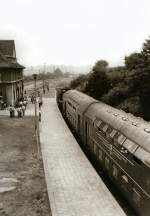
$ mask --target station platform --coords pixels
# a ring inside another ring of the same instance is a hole
[[[121,208],[115,199],[111,194],[88,160],[84,154],[68,128],[59,111],[56,103],[55,99],[43,98],[42,117],[42,121],[40,127],[41,133],[40,131],[41,147],[45,172],[48,192],[52,214],[52,216],[119,216],[124,216],[126,215]]]

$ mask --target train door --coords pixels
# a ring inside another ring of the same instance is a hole
[[[89,125],[87,121],[85,123],[85,145],[88,145],[89,141]]]
[[[87,145],[87,141],[88,131],[88,125],[86,121],[85,124],[85,145]]]
[[[63,112],[65,118],[66,116],[66,101],[64,101],[63,106]]]
[[[81,121],[80,123],[81,119],[80,121],[80,115],[78,115],[78,119],[77,128],[78,133],[81,134],[80,127]]]

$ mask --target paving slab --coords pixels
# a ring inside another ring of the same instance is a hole
[[[124,216],[125,214],[115,199],[111,194],[88,160],[84,154],[68,128],[59,111],[56,103],[54,99],[47,99],[49,98],[43,100],[42,115],[42,120],[40,130],[41,147],[43,158],[47,185],[50,203],[51,208],[53,216],[120,216]]]

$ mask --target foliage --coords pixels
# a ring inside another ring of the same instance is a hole
[[[57,67],[53,73],[55,79],[56,78],[63,77],[63,72],[58,68]]]
[[[106,73],[108,64],[106,61],[102,60],[103,61],[98,61],[94,66],[92,71],[89,75],[87,81],[84,91],[85,92],[96,99],[100,99],[100,98],[104,93],[108,92],[108,91],[110,87],[110,81]]]
[[[51,73],[50,72],[44,73],[42,72],[38,74],[37,79],[40,80],[52,79],[59,78],[63,78],[61,77],[65,78],[70,77],[72,74],[68,72],[63,73],[59,68],[55,68],[57,69],[53,71],[55,72]],[[33,76],[31,75],[24,75],[24,81],[26,82],[31,81],[33,80]]]
[[[130,55],[125,57],[125,61],[126,69],[130,71],[132,70],[136,70],[143,66],[144,62],[144,61],[143,57],[141,53],[133,53]]]
[[[108,66],[108,62],[104,60],[101,60],[97,61],[93,68],[93,71],[101,71],[103,68],[105,70]]]
[[[118,85],[123,82],[126,76],[127,71],[125,67],[124,66],[120,67],[120,66],[118,67],[108,68],[107,74],[109,79],[110,79],[111,85],[112,88]]]
[[[71,88],[75,89],[76,88],[84,82],[86,81],[87,75],[81,74],[80,75],[76,77],[76,78],[71,81],[70,86]]]
[[[149,39],[145,41],[143,45],[142,50],[140,53],[135,53],[125,58],[126,67],[132,72],[132,76],[129,82],[129,84],[134,95],[138,95],[139,96],[141,109],[143,110],[144,116],[145,119],[150,120],[150,114],[149,110],[150,104],[150,39]]]
[[[144,43],[141,52],[135,52],[129,55],[130,56],[125,56],[125,66],[112,67],[108,67],[108,63],[104,60],[100,60],[96,62],[92,69],[90,73],[86,75],[80,75],[70,82],[70,87],[75,88],[86,93],[87,94],[99,100],[101,100],[108,104],[122,109],[126,111],[142,117],[147,120],[150,120],[150,113],[149,109],[150,105],[150,37]],[[65,74],[63,74],[57,69],[54,73],[40,74],[38,79],[42,79],[42,77],[61,78],[61,76],[65,76]],[[66,73],[66,76],[69,76],[71,75]],[[28,77],[32,79],[32,76]]]
[[[117,106],[126,99],[129,95],[129,88],[126,86],[122,86],[121,84],[111,89],[110,90],[107,94],[103,95],[104,96],[100,99],[104,102],[112,106]]]
[[[150,37],[144,43],[141,52],[135,52],[125,57],[125,66],[119,67],[114,67],[108,68],[108,63],[104,60],[97,61],[92,70],[88,75],[84,82],[79,82],[77,88],[80,89],[91,96],[104,102],[108,104],[122,109],[135,115],[140,116],[147,120],[150,120],[150,113],[149,109],[150,105]]]

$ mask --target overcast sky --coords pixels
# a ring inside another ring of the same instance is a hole
[[[140,51],[143,42],[150,34],[150,0],[1,0],[0,25],[0,39],[15,39],[17,55],[19,62],[28,65],[51,64],[82,65],[92,65],[96,60],[103,59],[107,60],[112,65],[117,65],[123,63],[124,56],[136,51]]]

